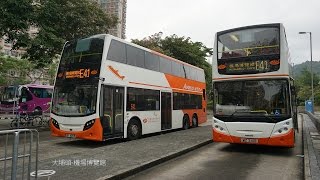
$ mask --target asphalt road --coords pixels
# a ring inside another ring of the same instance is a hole
[[[303,155],[302,142],[302,131],[299,131],[296,141],[296,146],[293,148],[285,148],[261,146],[249,145],[238,145],[222,143],[213,143],[179,157],[127,178],[132,180],[157,179],[165,180],[166,179],[185,179],[213,179],[226,180],[235,179],[239,180],[244,179],[255,180],[286,179],[290,180],[303,179],[303,158],[299,155]]]

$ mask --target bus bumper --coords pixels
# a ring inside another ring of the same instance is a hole
[[[103,141],[103,131],[100,120],[98,117],[96,120],[95,118],[95,122],[92,127],[86,130],[82,131],[64,131],[57,128],[53,125],[52,120],[50,120],[50,124],[51,134],[52,136],[61,137],[77,138],[81,139],[97,141]]]
[[[241,137],[232,136],[228,134],[223,133],[218,131],[214,128],[213,127],[212,133],[214,142],[222,142],[240,144],[255,144],[259,145],[276,146],[290,147],[294,147],[295,140],[294,129],[289,130],[286,134],[274,136],[272,136],[269,138],[256,138],[258,139],[258,143],[248,143],[241,141]]]

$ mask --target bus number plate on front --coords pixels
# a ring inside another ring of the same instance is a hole
[[[68,138],[75,138],[76,137],[75,134],[66,134],[65,136]]]
[[[241,143],[248,143],[257,144],[258,143],[258,139],[248,138],[241,138]]]

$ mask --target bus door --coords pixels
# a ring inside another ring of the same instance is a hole
[[[171,93],[167,92],[161,92],[161,130],[170,129],[172,128],[172,115],[171,98]]]
[[[116,137],[121,137],[123,136],[124,108],[124,88],[122,87],[108,86],[103,85],[105,86],[102,86],[102,96],[101,103],[102,107],[101,122],[103,129],[103,135],[105,138]]]

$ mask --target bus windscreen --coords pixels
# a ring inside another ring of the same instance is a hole
[[[289,97],[288,80],[247,80],[245,81],[238,81],[218,82],[214,83],[214,115],[218,116],[226,121],[247,121],[251,119],[248,117],[255,117],[256,119],[252,121],[259,121],[257,117],[262,117],[262,120],[265,121],[279,120],[282,118],[288,118],[290,115],[290,106]]]

